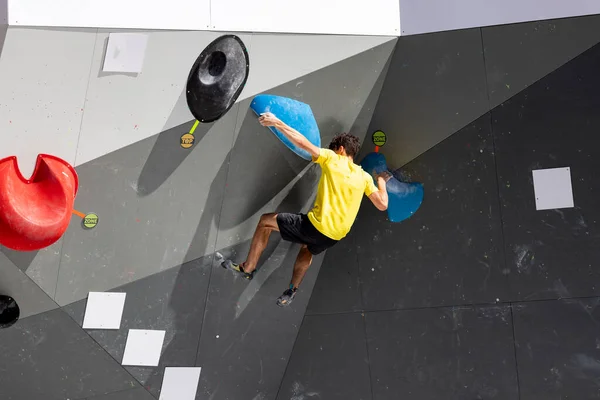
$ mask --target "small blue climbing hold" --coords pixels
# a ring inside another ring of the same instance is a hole
[[[411,217],[418,209],[422,203],[424,196],[424,191],[422,183],[412,183],[402,182],[393,176],[387,183],[388,201],[388,217],[391,222],[400,222]],[[361,162],[361,167],[367,172],[371,174],[386,171],[392,172],[388,169],[386,160],[384,154],[374,152],[367,155]]]
[[[314,146],[321,147],[321,139],[319,129],[310,106],[304,103],[289,98],[272,95],[258,95],[252,101],[250,108],[258,115],[268,112],[273,113],[283,122],[296,130],[306,137]],[[270,130],[291,150],[299,156],[307,160],[311,161],[311,155],[306,151],[295,146],[291,141],[275,128],[269,127]]]

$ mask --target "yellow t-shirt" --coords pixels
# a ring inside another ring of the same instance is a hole
[[[316,229],[331,239],[339,240],[345,237],[350,230],[358,213],[362,200],[363,193],[368,196],[379,189],[373,183],[373,178],[358,165],[353,162],[347,157],[339,155],[329,149],[320,149],[320,156],[314,161],[321,166],[322,172],[314,205],[311,211],[307,214],[309,219]]]

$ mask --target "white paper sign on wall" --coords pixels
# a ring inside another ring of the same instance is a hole
[[[161,354],[166,331],[162,330],[146,330],[130,329],[128,335],[122,361],[122,365],[131,366],[158,366]]]
[[[118,329],[120,328],[123,311],[126,297],[126,293],[100,292],[89,292],[83,324],[83,329]]]
[[[148,40],[147,34],[131,33],[110,33],[103,66],[103,72],[131,73],[141,73],[142,69]]]
[[[535,197],[537,210],[542,210],[568,208],[574,207],[574,203],[570,170],[570,167],[564,168],[557,168],[537,170],[532,170]]]
[[[201,371],[201,367],[167,367],[165,370],[162,387],[159,400],[195,400]]]

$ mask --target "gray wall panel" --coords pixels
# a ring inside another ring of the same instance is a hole
[[[97,228],[88,231],[81,229],[81,219],[73,218],[69,229],[65,235],[57,290],[55,300],[62,305],[84,298],[90,290],[101,291],[150,275],[213,251],[225,180],[226,165],[235,124],[237,106],[215,124],[198,126],[196,133],[196,144],[190,149],[181,149],[178,138],[190,129],[192,121],[102,157],[77,168],[81,183],[80,191],[76,201],[76,209],[96,212],[100,219]]]
[[[491,108],[495,107],[591,47],[600,41],[600,15],[577,18],[525,23],[521,24],[483,28],[482,32],[484,45],[490,103]]]
[[[83,299],[89,291],[103,291],[211,253],[216,249],[247,241],[252,234],[261,213],[275,209],[298,210],[310,207],[319,171],[306,168],[309,163],[296,156],[256,121],[256,117],[248,108],[251,98],[238,103],[225,117],[212,126],[200,126],[196,132],[197,143],[190,151],[179,148],[179,136],[189,130],[193,121],[176,124],[184,115],[185,99],[180,94],[170,117],[165,118],[167,126],[176,125],[160,134],[140,141],[78,166],[80,185],[74,208],[84,213],[95,212],[100,216],[100,222],[94,230],[82,230],[80,217],[73,217],[69,229],[61,240],[48,248],[35,252],[23,253],[2,249],[4,254],[62,306]],[[313,72],[317,65],[300,66],[310,72],[267,92],[295,98],[310,104],[321,129],[324,147],[336,133],[352,129],[360,137],[364,136],[373,102],[372,92],[395,44],[395,38],[363,38],[351,46],[347,46],[320,60],[318,66],[340,59],[344,61]],[[151,46],[143,73],[137,77],[100,72],[107,32],[54,29],[47,36],[47,41],[65,37],[68,45],[75,40],[86,53],[86,64],[73,64],[90,80],[80,82],[81,95],[79,107],[83,108],[84,90],[88,90],[80,146],[86,147],[95,140],[110,144],[118,137],[128,137],[133,124],[145,125],[144,121],[136,119],[142,109],[150,113],[150,108],[137,105],[127,114],[127,104],[139,97],[141,89],[151,93],[172,78],[172,69],[163,70],[158,66],[157,47],[166,46],[182,33],[159,33],[150,35]],[[12,31],[14,47],[27,38],[36,40],[43,31],[17,28]],[[265,67],[260,49],[273,41],[273,35],[261,35],[255,44],[259,52],[253,55],[261,72]],[[79,131],[72,129],[73,141],[56,141],[58,146],[73,144],[67,159],[73,161]],[[51,69],[48,76],[58,83],[63,75]],[[378,46],[354,56],[370,43]],[[302,48],[306,51],[315,38],[310,37]],[[153,82],[163,71],[167,80]],[[362,113],[368,100],[370,104],[367,114]],[[156,104],[169,105],[170,98]],[[47,51],[54,51],[58,43],[54,43]],[[12,57],[5,66],[13,68]],[[204,33],[199,43],[211,36]],[[183,53],[178,50],[178,65]],[[60,100],[56,107],[65,106]]]
[[[16,251],[0,246],[0,249],[5,256],[12,261],[12,263],[25,273],[50,297],[54,298],[57,284],[58,272],[60,265],[63,237],[54,244],[38,251],[28,252],[22,252]]]
[[[19,166],[24,176],[29,177],[33,171],[38,153],[51,154],[62,158],[71,163],[74,163],[88,82],[96,34],[94,30],[81,30],[74,32],[57,29],[42,30],[22,28],[10,28],[7,33],[0,62],[0,158],[14,155],[18,157]]]
[[[323,253],[315,258],[293,303],[288,308],[279,308],[275,303],[276,298],[287,288],[299,245],[282,242],[277,235],[273,234],[258,275],[250,282],[222,268],[215,268],[212,273],[207,305],[196,365],[203,368],[201,376],[197,400],[226,399],[275,399],[282,378],[315,281],[323,259]],[[245,254],[249,247],[249,241],[223,250],[224,255]]]
[[[249,108],[251,98],[239,102],[217,123],[199,126],[195,132],[196,144],[187,151],[179,146],[179,137],[190,129],[194,120],[182,121],[185,102],[181,94],[157,103],[169,129],[150,137],[128,137],[131,130],[126,108],[133,97],[120,95],[111,85],[122,85],[129,91],[137,90],[130,76],[96,76],[101,57],[94,51],[89,101],[93,109],[87,116],[83,147],[107,139],[108,144],[122,139],[130,145],[111,152],[109,146],[100,151],[105,155],[76,166],[81,184],[74,208],[84,213],[95,212],[100,216],[98,227],[84,231],[79,217],[73,217],[66,233],[59,242],[38,252],[20,253],[2,249],[13,274],[24,271],[79,323],[89,291],[105,291],[119,287],[132,292],[128,307],[153,306],[143,313],[127,307],[124,328],[117,334],[119,341],[111,342],[111,334],[97,333],[91,334],[115,359],[120,360],[125,327],[173,329],[166,337],[174,339],[165,344],[165,362],[202,365],[201,398],[218,398],[227,394],[240,398],[251,392],[256,396],[274,399],[323,258],[316,257],[297,299],[290,309],[279,309],[274,301],[287,288],[298,247],[282,241],[275,233],[256,277],[250,284],[213,263],[215,249],[237,259],[245,256],[259,216],[264,212],[278,210],[306,212],[312,204],[320,172],[318,168],[295,155],[264,127]],[[298,99],[311,105],[320,128],[324,148],[335,134],[346,130],[364,138],[396,40],[377,38],[377,47],[355,55],[367,40],[329,55],[342,61],[316,71],[315,65],[308,73],[265,92]],[[156,396],[161,383],[161,368],[130,371],[139,382],[148,383]],[[194,286],[176,268],[192,259],[197,262]],[[230,371],[244,371],[253,367],[257,377],[237,387],[231,383],[238,377]],[[91,62],[93,45],[104,44],[105,35],[93,36],[89,56]],[[78,393],[68,382],[56,390]],[[184,294],[176,289],[184,282],[189,290]],[[164,105],[174,103],[176,107],[164,114]],[[238,341],[240,332],[252,347]],[[153,107],[141,107],[145,113],[154,113]],[[158,64],[160,57],[151,56],[150,62]],[[198,307],[190,310],[195,295]],[[131,113],[141,115],[139,106]],[[192,328],[184,322],[193,320]]]
[[[94,230],[83,230],[79,217],[73,217],[69,228],[62,239],[50,247],[37,252],[23,253],[2,249],[6,256],[24,271],[58,303],[64,305],[85,298],[89,291],[103,291],[147,276],[249,239],[261,214],[270,210],[307,211],[311,204],[319,172],[289,150],[273,135],[259,124],[256,117],[249,109],[250,98],[235,106],[217,124],[200,125],[196,131],[196,143],[192,149],[184,150],[179,145],[179,136],[189,130],[193,121],[176,126],[158,135],[138,142],[77,167],[81,184],[74,208],[84,213],[95,212],[100,216],[100,222]],[[334,65],[285,84],[268,92],[299,99],[311,104],[321,130],[324,147],[337,132],[350,130],[362,138],[382,81],[382,73],[395,43],[391,41]]]
[[[467,30],[400,38],[396,47],[382,91],[368,133],[380,129],[386,132],[389,141],[382,149],[391,167],[397,168],[403,165],[478,117],[488,110],[484,65],[481,50],[481,37],[479,29]]]
[[[392,168],[399,168],[479,117],[588,49],[600,41],[600,15],[498,26],[403,37],[398,40],[381,94],[368,133],[381,129],[387,134],[388,142],[381,150]]]
[[[0,294],[11,296],[16,299],[20,309],[20,318],[24,318],[57,308],[57,304],[23,272],[12,263],[4,254],[0,253]]]
[[[0,369],[4,372],[0,375],[1,399],[6,400],[48,400],[81,399],[101,394],[134,388],[138,385],[131,376],[62,310],[57,309],[18,321],[12,328],[0,330],[0,341],[11,344],[3,347],[3,353],[0,359]]]
[[[193,119],[192,115],[187,109],[187,104],[178,101],[185,92],[188,73],[195,60],[207,45],[222,34],[217,32],[164,31],[152,32],[143,32],[148,39],[142,72],[138,74],[108,73],[102,71],[109,33],[121,30],[101,30],[96,36],[92,67],[77,153],[76,166],[85,163],[101,156],[179,125]],[[249,42],[250,34],[242,34],[241,39],[245,42]]]
[[[275,304],[276,298],[287,288],[299,246],[282,241],[279,234],[273,233],[259,264],[259,271],[250,283],[229,271],[214,266],[211,275],[206,312],[196,365],[203,367],[199,395],[200,399],[224,398],[275,399],[297,332],[324,255],[315,258],[297,297],[289,309],[280,309]],[[261,213],[274,211],[305,212],[311,207],[320,170],[292,153],[273,135],[259,124],[255,115],[242,102],[238,118],[239,130],[232,151],[225,197],[220,221],[217,248],[227,258],[243,261],[249,249],[251,237]],[[296,98],[310,104],[321,129],[323,146],[327,146],[332,136],[343,130],[350,130],[362,138],[383,80],[381,75],[393,47],[392,43],[383,45],[269,91],[269,93]]]
[[[310,163],[294,155],[273,135],[259,124],[253,112],[246,108],[250,101],[241,102],[238,120],[239,129],[233,149],[217,244],[217,248],[225,247],[250,238],[261,214],[275,210],[294,212],[313,196],[312,186],[300,195],[295,194],[293,204],[282,204],[282,200],[287,197],[295,179],[299,179]],[[267,93],[290,97],[310,104],[319,125],[323,147],[327,147],[334,134],[350,130],[362,139],[366,132],[364,119],[355,125],[367,101],[373,106],[374,99],[369,97],[383,70],[393,48],[394,42],[389,42],[375,48],[271,90]],[[318,173],[314,180],[318,181]]]

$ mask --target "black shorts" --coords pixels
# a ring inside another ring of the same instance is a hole
[[[338,241],[327,237],[316,229],[309,219],[306,214],[296,213],[298,214],[288,213],[279,213],[277,216],[277,222],[281,236],[284,240],[292,242],[306,245],[310,253],[314,255],[318,254],[335,245]]]

